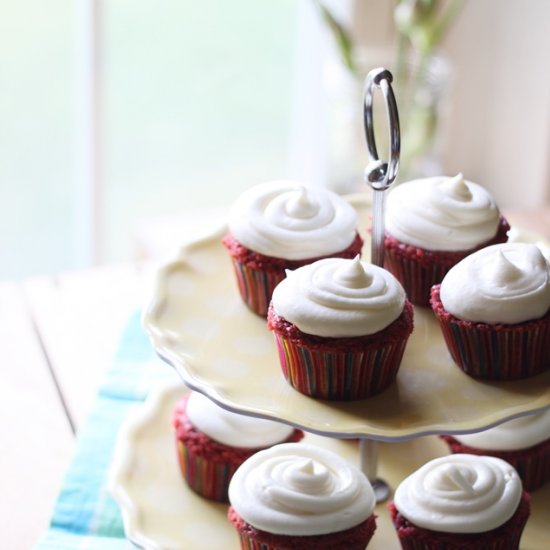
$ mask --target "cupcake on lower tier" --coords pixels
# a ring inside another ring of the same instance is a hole
[[[230,412],[214,404],[211,400],[199,393],[194,392],[179,400],[173,412],[172,423],[174,429],[179,463],[182,474],[189,487],[199,495],[212,500],[226,502],[229,483],[236,469],[249,457],[258,451],[279,443],[300,441],[303,437],[303,432],[280,423],[251,417]]]
[[[391,271],[403,285],[411,302],[416,305],[429,306],[431,286],[440,283],[450,268],[472,252],[489,245],[507,241],[507,233],[510,227],[506,220],[501,216],[494,200],[488,191],[478,184],[465,180],[461,173],[454,177],[432,177],[405,182],[394,187],[388,194],[385,218],[385,267]]]
[[[510,380],[526,378],[550,369],[550,276],[550,266],[537,246],[523,243],[507,243],[487,247],[469,256],[452,268],[440,284],[433,287],[431,297],[432,308],[437,318],[444,338],[453,360],[466,373],[477,378],[499,380]]]
[[[274,181],[252,187],[240,196],[231,209],[228,224],[228,233],[222,241],[231,256],[240,294],[247,306],[258,315],[266,316],[273,289],[285,276],[285,270],[294,269],[324,257],[335,257],[352,258],[361,252],[363,241],[356,230],[357,216],[353,207],[341,197],[324,188],[306,186],[294,181]]]
[[[530,514],[530,497],[522,488],[521,480],[513,467],[503,460],[493,457],[464,454],[455,454],[430,461],[400,483],[395,492],[394,500],[388,507],[403,550],[511,550],[518,549],[523,530]]]
[[[292,272],[276,287],[268,314],[268,327],[274,334],[283,373],[288,382],[298,391],[311,397],[334,400],[357,400],[376,394],[387,388],[396,378],[408,339],[413,329],[413,308],[406,298],[403,288],[391,273],[381,268],[362,261],[357,257],[351,260],[333,258],[321,260]]]
[[[550,409],[543,412],[533,414],[509,421],[487,430],[477,433],[451,436],[447,435],[440,436],[449,446],[453,453],[464,453],[493,456],[503,459],[514,467],[522,480],[524,489],[528,491],[533,491],[539,488],[550,480]]]
[[[364,550],[376,529],[376,518],[374,514],[375,498],[372,488],[365,475],[354,466],[331,451],[307,444],[281,444],[256,454],[246,461],[236,472],[230,484],[229,492],[230,506],[228,517],[238,532],[242,550]]]

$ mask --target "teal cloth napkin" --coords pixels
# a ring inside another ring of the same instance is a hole
[[[121,515],[117,505],[110,495],[107,486],[107,481],[115,443],[119,429],[129,413],[143,401],[151,388],[166,380],[177,380],[177,376],[171,368],[158,359],[141,325],[141,313],[136,311],[129,320],[121,337],[113,363],[107,373],[99,390],[96,403],[85,424],[79,432],[75,453],[69,467],[54,509],[49,529],[35,546],[35,550],[61,550],[76,549],[97,550],[117,550],[135,548],[125,537]]]

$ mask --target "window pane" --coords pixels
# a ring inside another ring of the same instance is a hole
[[[282,177],[287,173],[294,44],[295,2],[288,0],[274,2],[206,0],[171,0],[160,3],[149,0],[127,0],[105,4],[106,120],[106,203],[105,220],[108,238],[105,245],[107,259],[119,258],[128,252],[132,229],[140,218],[187,211],[200,206],[227,204],[245,188],[265,179]]]
[[[70,267],[73,253],[71,234],[73,193],[72,188],[72,66],[72,37],[73,22],[72,3],[67,0],[22,0],[18,1],[0,0],[0,125],[0,277],[9,278],[62,269]]]

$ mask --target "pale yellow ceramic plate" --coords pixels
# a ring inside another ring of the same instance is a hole
[[[228,254],[220,242],[224,229],[209,237],[198,241],[181,250],[180,258],[164,267],[159,273],[153,298],[144,316],[144,325],[158,354],[174,367],[189,386],[202,392],[226,408],[247,413],[281,420],[319,434],[346,437],[361,435],[380,440],[394,440],[435,433],[477,431],[518,415],[550,406],[550,372],[524,381],[509,383],[480,382],[470,378],[453,364],[431,310],[423,308],[415,309],[415,329],[409,341],[396,382],[380,395],[361,401],[344,403],[317,400],[306,397],[291,388],[284,378],[279,363],[273,337],[266,327],[265,321],[249,311],[240,299]],[[362,235],[367,236],[368,202],[357,197],[351,201],[358,210]]]
[[[170,421],[170,415],[176,400],[187,391],[181,384],[154,392],[129,420],[119,434],[110,476],[110,488],[121,509],[127,537],[139,546],[151,550],[239,550],[239,543],[236,534],[226,518],[227,505],[209,502],[190,491],[180,475]],[[447,453],[445,445],[436,437],[427,437],[405,442],[379,444],[381,474],[394,488],[405,477],[429,460]],[[550,497],[550,485],[532,494],[532,513],[522,539],[521,550],[542,550],[550,539],[550,527],[547,520]],[[379,504],[376,509],[378,526],[368,550],[396,550],[400,548],[385,504]],[[330,449],[353,462],[358,460],[357,442],[334,439],[307,434],[304,441]]]

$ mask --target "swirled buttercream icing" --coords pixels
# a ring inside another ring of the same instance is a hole
[[[357,257],[353,259],[330,258],[321,260],[287,273],[287,278],[277,285],[272,296],[273,307],[276,313],[299,328],[302,332],[323,337],[351,337],[373,334],[383,329],[399,317],[402,313],[405,301],[405,293],[401,285],[393,275],[384,269],[363,261]]]
[[[240,196],[231,208],[228,223],[229,230],[237,241],[252,250],[267,256],[292,260],[299,260],[329,255],[346,249],[355,239],[357,218],[356,212],[343,198],[324,188],[307,187],[299,183],[290,181],[274,181],[252,187]]]
[[[232,447],[245,448],[258,448],[267,447],[286,440],[292,434],[293,428],[281,423],[234,413],[222,408],[200,393],[192,392],[187,402],[186,413],[190,422],[199,430],[215,441]]]
[[[402,183],[388,193],[385,217],[385,227],[387,232],[401,242],[429,250],[459,251],[470,249],[496,236],[499,222],[499,211],[491,195],[484,188],[477,184],[464,179],[461,173],[454,177],[437,177],[425,178]]]
[[[236,512],[248,523],[256,528],[270,533],[298,536],[320,535],[337,532],[356,526],[372,514],[375,504],[374,493],[365,475],[358,469],[331,451],[311,445],[290,443],[278,445],[257,453],[245,461],[234,474],[229,487],[229,499]]]
[[[489,531],[498,527],[510,519],[517,509],[522,493],[522,483],[515,469],[506,462],[498,458],[465,454],[455,454],[431,460],[404,480],[396,489],[394,503],[399,512],[411,522],[420,527],[440,532],[461,533],[479,533]]]
[[[521,417],[506,422],[484,431],[470,434],[454,435],[453,437],[462,443],[471,447],[487,450],[504,451],[508,451],[524,449],[534,446],[546,440],[550,439],[550,409],[542,412]]]
[[[536,245],[522,243],[505,243],[486,247],[468,256],[451,268],[442,281],[440,293],[441,301],[446,310],[457,318],[476,322],[512,324],[538,319],[546,314],[550,307],[550,266]]]

